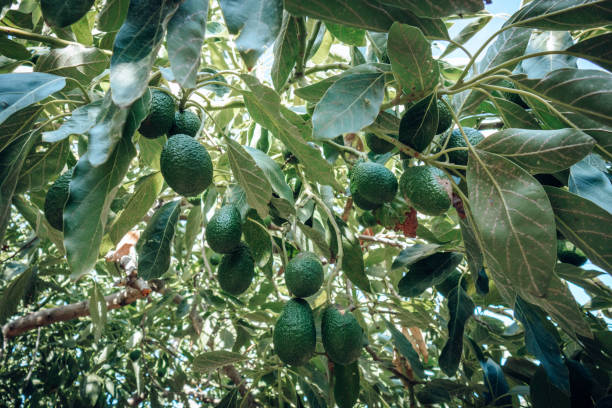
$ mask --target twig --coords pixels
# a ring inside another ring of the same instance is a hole
[[[358,234],[358,239],[362,241],[368,241],[380,243],[390,246],[396,247],[403,248],[407,247],[407,244],[403,242],[395,240],[390,239],[385,237],[360,234],[359,236]]]
[[[58,47],[65,47],[71,45],[76,45],[83,46],[80,43],[63,40],[59,38],[38,34],[23,30],[15,28],[4,26],[0,26],[0,32],[19,38],[35,41],[41,42],[47,44]],[[97,49],[101,52],[107,55],[112,55],[112,51],[103,49]]]
[[[420,384],[425,384],[425,382],[412,379],[408,377],[393,367],[388,365],[385,361],[380,358],[374,350],[369,346],[364,347],[368,353],[372,356],[373,360],[383,364],[384,368],[390,371],[394,374],[399,378],[405,381],[409,384],[415,385]]]

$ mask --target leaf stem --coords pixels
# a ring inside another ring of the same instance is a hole
[[[60,39],[60,38],[34,33],[27,31],[15,28],[4,26],[0,26],[0,32],[19,38],[36,41],[54,46],[61,48],[72,45],[76,45],[83,46],[83,45],[79,43]],[[112,51],[108,50],[100,49],[98,50],[107,55],[112,55]]]

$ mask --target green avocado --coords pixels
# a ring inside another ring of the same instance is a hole
[[[359,192],[353,192],[352,195],[353,202],[357,207],[367,211],[368,210],[374,210],[380,207],[380,204],[376,204],[371,202],[363,197]]]
[[[447,190],[445,184],[449,182],[445,174],[438,168],[431,166],[414,166],[405,170],[400,179],[400,190],[416,210],[427,215],[440,215],[445,213],[450,207],[451,203],[451,199]]]
[[[445,132],[452,126],[453,122],[453,117],[448,107],[442,100],[437,100],[438,112],[438,125],[437,129],[436,134],[440,134]]]
[[[236,296],[241,294],[247,290],[251,283],[254,277],[254,261],[250,249],[245,243],[241,243],[234,252],[224,255],[218,267],[218,280],[221,287],[224,291]]]
[[[213,167],[211,159],[206,149],[196,140],[189,135],[178,134],[168,139],[162,150],[160,158],[160,166],[163,177],[167,184],[177,193],[187,197],[195,196],[203,192],[211,184],[213,177]]]
[[[273,342],[275,351],[281,360],[286,364],[297,366],[307,363],[311,358],[315,352],[316,340],[316,332],[314,320],[311,308],[305,300],[298,298],[294,298],[287,302],[275,326],[273,336]]]
[[[152,139],[159,137],[169,132],[174,121],[175,109],[175,103],[174,98],[167,93],[159,90],[153,90],[151,93],[151,102],[148,116],[140,123],[139,131],[144,137]]]
[[[361,349],[363,344],[363,330],[351,312],[347,311],[343,314],[335,306],[328,306],[323,312],[321,320],[321,335],[324,348],[331,360],[335,363],[345,365],[351,364],[357,360],[361,353]]]
[[[289,290],[294,296],[302,298],[314,295],[320,288],[323,282],[323,268],[318,256],[311,252],[302,252],[289,261],[285,270],[285,279],[286,285]]]
[[[71,179],[73,170],[70,169],[58,177],[48,190],[45,198],[44,209],[44,213],[47,220],[52,227],[63,232],[63,213],[64,207],[68,199],[69,190],[69,186]]]
[[[351,172],[350,189],[352,194],[358,193],[365,200],[370,203],[379,205],[393,200],[397,192],[398,184],[396,177],[391,171],[384,166],[380,164],[372,162],[361,162],[354,166]],[[366,210],[374,208],[362,208]]]
[[[194,113],[190,111],[184,110],[186,111],[176,111],[174,114],[174,120],[171,128],[168,134],[170,136],[178,134],[186,134],[190,136],[195,137],[200,127],[201,123],[200,118]]]
[[[222,207],[215,213],[206,227],[205,234],[206,240],[210,248],[216,252],[225,254],[230,253],[237,248],[240,243],[242,232],[242,222],[240,213],[236,207],[230,204]]]
[[[383,139],[378,137],[375,133],[366,133],[365,137],[367,146],[373,153],[378,154],[384,154],[390,152],[395,146],[391,143],[390,143]],[[398,135],[388,134],[388,136],[397,139]]]
[[[439,103],[432,103],[430,97],[427,97],[408,108],[403,115],[400,122],[399,133],[399,141],[417,151],[422,152],[428,147],[437,133],[438,123],[435,119],[438,115],[437,109]]]
[[[525,109],[529,109],[529,105],[527,104],[519,94],[510,92],[502,92],[503,97],[507,100],[516,104]],[[499,86],[512,89],[517,89],[513,81],[503,80],[497,85]]]
[[[355,362],[349,365],[340,365],[338,364],[334,366],[334,399],[339,408],[352,408],[358,400],[360,388],[360,379],[358,363]]]
[[[448,138],[448,143],[445,148],[449,149],[459,147],[467,147],[467,145],[460,130],[455,128],[448,137],[443,138],[439,143],[443,146]],[[449,152],[448,155],[450,162],[460,165],[466,165],[468,161],[468,150],[460,150]],[[471,145],[476,145],[485,138],[477,129],[465,127],[463,129]]]

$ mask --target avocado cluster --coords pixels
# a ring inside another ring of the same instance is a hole
[[[198,116],[193,112],[186,110],[176,110],[176,106],[174,98],[170,94],[156,89],[151,91],[151,100],[147,117],[140,123],[139,131],[143,137],[154,139],[164,135],[173,136],[179,134],[184,134],[195,137],[200,127],[201,122]]]
[[[242,233],[242,221],[240,213],[234,205],[228,204],[216,211],[206,227],[204,236],[209,247],[214,251],[223,255],[220,260],[215,258],[218,264],[217,277],[219,284],[224,291],[236,296],[245,292],[251,284],[255,274],[255,263],[251,251],[246,243],[241,241]]]

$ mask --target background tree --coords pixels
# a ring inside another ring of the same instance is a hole
[[[483,1],[311,0],[88,0],[1,0],[0,7],[0,322],[2,326],[0,405],[5,406],[289,406],[609,407],[612,365],[611,290],[603,281],[612,273],[612,189],[609,168],[612,155],[612,7],[608,0],[528,1],[473,53],[464,45],[492,21]],[[447,28],[465,18],[470,22],[452,39]],[[592,62],[589,69],[578,68],[578,59]],[[465,53],[459,64],[447,56]],[[583,289],[580,305],[573,297]]]

